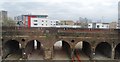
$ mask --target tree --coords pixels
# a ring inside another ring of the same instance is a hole
[[[14,20],[10,18],[5,18],[7,19],[2,20],[2,26],[16,26],[16,24]]]

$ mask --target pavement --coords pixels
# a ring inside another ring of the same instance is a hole
[[[64,51],[63,51],[61,47],[54,47],[54,55],[53,60],[70,60],[69,57],[69,55],[66,55],[68,54]]]
[[[28,60],[43,60],[43,54],[42,50],[35,50],[30,54],[28,56]]]
[[[21,55],[17,54],[10,54],[10,56],[9,54],[5,60],[19,60],[21,57]]]
[[[96,55],[95,55],[94,59],[97,60],[112,60],[112,59],[105,56],[99,53]]]

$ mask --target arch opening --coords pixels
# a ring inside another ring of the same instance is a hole
[[[40,44],[42,43],[36,40],[32,40],[28,42],[25,49],[25,52],[27,56],[28,61],[29,60],[43,60],[43,52],[44,54],[43,48],[43,44]]]
[[[95,50],[95,59],[105,60],[106,59],[110,59],[111,57],[112,49],[110,44],[106,42],[102,42],[98,44]]]
[[[3,57],[7,60],[16,60],[21,58],[22,56],[22,50],[19,45],[20,43],[18,41],[14,40],[10,40],[6,42],[3,46],[4,46],[3,53]]]
[[[91,46],[88,42],[82,41],[78,42],[75,46],[74,55],[75,60],[79,60],[77,59],[84,60],[89,60],[91,55]]]
[[[54,60],[69,60],[71,57],[71,50],[70,45],[66,42],[62,40],[63,41],[58,41],[54,44],[53,49],[54,54],[53,59]]]
[[[120,43],[116,46],[115,51],[115,59],[120,59]]]

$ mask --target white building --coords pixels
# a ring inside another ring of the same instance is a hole
[[[29,27],[54,27],[59,24],[58,23],[59,20],[50,20],[48,19],[48,15],[23,15],[15,17],[15,20],[18,21],[18,25],[20,26]]]
[[[49,20],[50,26],[50,27],[54,27],[58,26],[60,21],[58,20]]]
[[[109,23],[88,23],[88,28],[96,28],[105,29],[109,29]]]
[[[88,28],[96,28],[96,23],[88,23]]]
[[[8,15],[7,17],[7,11],[2,10],[1,12],[0,10],[0,21],[4,21],[3,20],[7,19]]]
[[[31,27],[49,27],[50,25],[50,24],[47,18],[31,18],[30,28]]]

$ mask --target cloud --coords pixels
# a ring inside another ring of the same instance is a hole
[[[103,16],[105,20],[110,21],[117,20],[117,14],[118,0],[78,0],[80,1],[76,0],[29,0],[31,1],[27,0],[19,0],[17,1],[11,0],[15,2],[10,2],[9,0],[5,0],[1,2],[3,3],[1,4],[0,2],[0,10],[1,8],[6,10],[10,12],[8,13],[12,16],[21,15],[19,14],[29,13],[29,12],[38,14],[42,13],[46,13],[49,14],[49,18],[52,19],[69,19],[76,20],[80,17],[86,17],[94,20],[98,20],[102,18]],[[9,5],[6,5],[7,4]]]

